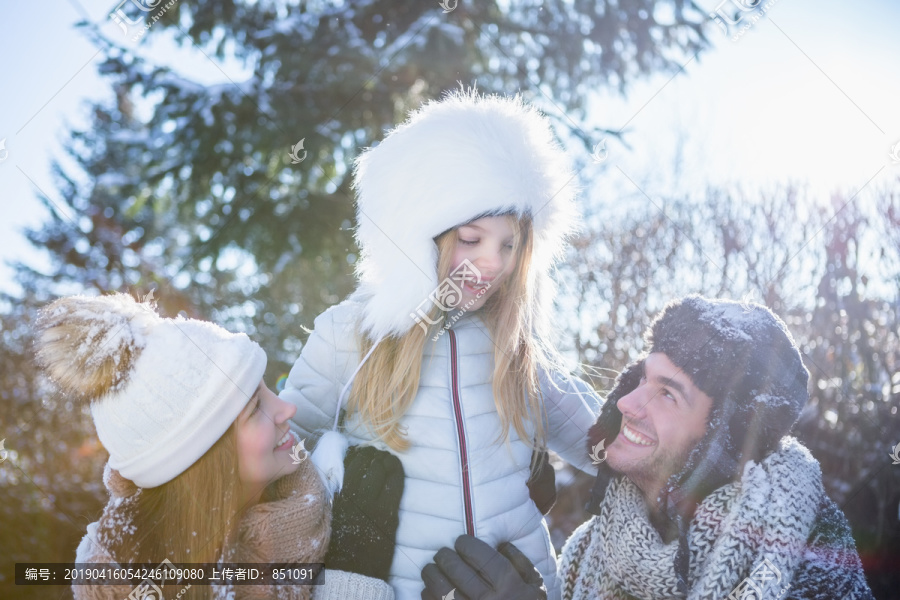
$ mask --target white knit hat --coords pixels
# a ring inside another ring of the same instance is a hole
[[[173,479],[200,458],[226,431],[258,388],[267,363],[265,352],[244,334],[233,334],[211,323],[179,317],[175,319],[160,318],[150,304],[135,302],[129,295],[119,294],[97,297],[74,296],[60,299],[40,311],[37,323],[38,359],[63,392],[89,402],[99,439],[110,455],[109,466],[140,487],[156,487]]]
[[[357,266],[359,285],[354,297],[363,302],[362,330],[375,340],[387,335],[400,336],[416,324],[412,315],[438,284],[436,235],[482,216],[505,214],[532,217],[534,234],[532,287],[541,313],[549,314],[555,289],[549,274],[577,220],[574,198],[576,187],[568,157],[556,141],[548,120],[518,97],[480,96],[473,92],[455,92],[441,100],[428,103],[391,132],[380,144],[365,151],[357,160],[354,181],[357,197],[357,241],[362,253]]]

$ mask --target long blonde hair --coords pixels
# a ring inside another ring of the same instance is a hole
[[[492,385],[495,404],[502,425],[496,441],[508,441],[510,428],[515,430],[519,438],[539,448],[544,448],[543,406],[536,368],[545,362],[545,352],[533,335],[534,329],[533,317],[536,303],[534,286],[529,284],[534,240],[532,223],[529,217],[517,218],[506,214],[514,232],[515,267],[479,311],[495,346]],[[369,426],[375,435],[396,451],[405,451],[410,446],[400,422],[414,400],[418,389],[426,341],[442,328],[448,316],[434,305],[428,320],[436,323],[427,330],[415,325],[401,337],[387,337],[380,342],[354,379],[347,407],[349,413],[358,412],[361,420]],[[458,243],[458,228],[454,228],[435,238],[439,253],[437,271],[439,282],[449,275],[454,250]],[[358,334],[361,357],[370,350],[374,342],[363,334]]]
[[[174,563],[215,563],[221,559],[230,560],[228,553],[233,547],[238,524],[245,511],[242,484],[239,477],[236,431],[233,423],[219,440],[185,471],[166,483],[152,488],[141,488],[113,511],[104,515],[98,523],[98,541],[118,563],[148,563],[157,565],[167,558]],[[208,586],[191,586],[184,598],[208,598],[212,588]]]

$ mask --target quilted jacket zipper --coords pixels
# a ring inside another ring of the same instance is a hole
[[[463,498],[465,515],[466,533],[475,537],[474,516],[469,468],[467,441],[459,391],[458,348],[455,334],[451,329],[447,331],[450,343],[451,377],[451,395],[455,418],[459,445],[460,456],[461,476],[463,488]]]

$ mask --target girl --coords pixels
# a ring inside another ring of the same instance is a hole
[[[450,546],[460,533],[475,533],[493,545],[512,541],[540,570],[552,599],[558,594],[554,555],[547,528],[526,487],[533,451],[548,447],[580,469],[591,465],[582,443],[599,410],[599,402],[587,386],[563,375],[558,357],[547,341],[554,288],[549,273],[574,222],[572,175],[544,117],[518,100],[458,93],[424,107],[358,159],[355,172],[359,248],[358,289],[349,299],[321,314],[280,396],[298,406],[295,422],[306,436],[335,428],[345,410],[344,433],[352,441],[388,449],[402,460],[406,479],[390,582],[400,600],[419,598],[423,587],[419,572],[441,546]],[[345,443],[327,431],[316,449]],[[339,468],[331,476],[339,482]]]
[[[37,324],[37,356],[49,375],[72,398],[89,401],[98,436],[110,455],[103,479],[112,496],[99,521],[90,524],[77,552],[77,563],[162,563],[165,558],[175,564],[231,562],[274,563],[322,563],[329,542],[331,507],[317,471],[293,446],[299,441],[287,426],[296,409],[270,391],[262,380],[267,360],[264,351],[244,334],[232,334],[212,324],[195,320],[159,318],[152,306],[119,294],[110,296],[62,298],[41,311]],[[387,582],[338,570],[326,572],[323,586],[219,586],[179,585],[165,597],[192,598],[224,597],[308,599],[315,588],[314,598],[394,598]],[[379,468],[394,473],[388,486],[355,490],[375,497],[375,504],[399,503],[402,475],[399,466],[370,455],[360,462],[358,453],[347,469],[349,489],[351,472]],[[159,598],[161,581],[137,585],[73,585],[75,599]],[[335,553],[335,567],[347,567],[339,553]],[[392,531],[389,539],[382,551],[393,551]]]

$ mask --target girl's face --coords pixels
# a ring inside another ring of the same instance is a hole
[[[236,420],[236,430],[239,476],[250,498],[258,497],[267,484],[298,469],[299,464],[295,464],[291,457],[291,449],[299,441],[289,429],[287,422],[296,413],[296,406],[281,399],[261,381],[255,393]]]
[[[505,278],[514,270],[517,258],[514,246],[514,230],[508,218],[504,216],[491,216],[478,219],[459,227],[457,231],[458,241],[452,258],[450,273],[454,273],[464,260],[468,260],[480,274],[481,284],[476,284],[471,280],[462,286],[462,298],[459,307],[471,311],[478,310],[500,286]]]

